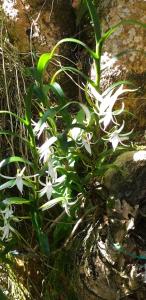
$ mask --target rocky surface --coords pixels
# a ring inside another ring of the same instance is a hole
[[[75,26],[74,14],[71,5],[70,1],[60,0],[56,2],[52,1],[44,1],[40,0],[36,1],[16,0],[2,0],[1,2],[6,21],[8,33],[12,44],[17,48],[20,53],[25,53],[30,51],[34,49],[39,53],[50,51],[55,44],[62,38],[71,36],[74,32]]]
[[[83,253],[78,258],[80,273],[78,281],[80,291],[81,299],[103,300],[132,299],[132,300],[139,299],[143,300],[146,296],[145,288],[146,278],[146,268],[145,264],[146,254],[146,204],[145,200],[146,196],[146,151],[130,151],[120,155],[111,167],[105,174],[104,183],[109,193],[105,200],[107,204],[106,208],[100,213],[100,206],[98,205],[97,211],[94,215],[94,222],[88,226],[86,234],[82,242],[82,247],[80,253]],[[97,192],[94,191],[94,196],[99,205],[100,199]],[[103,198],[102,203],[103,206]]]

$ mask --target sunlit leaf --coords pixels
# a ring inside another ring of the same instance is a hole
[[[50,200],[44,204],[39,208],[43,211],[44,211],[52,207],[58,203],[63,201],[65,198],[63,197],[60,197]]]
[[[12,180],[10,180],[1,185],[0,186],[0,190],[6,189],[7,188],[11,188],[15,185],[15,181],[17,180],[14,179]]]
[[[46,69],[48,64],[52,58],[52,57],[51,53],[45,53],[41,55],[38,62],[37,66],[38,76],[39,74],[39,78],[41,81],[44,72],[45,72]]]
[[[12,156],[10,157],[9,157],[5,159],[0,162],[0,168],[2,168],[2,167],[11,163],[21,162],[25,164],[31,165],[33,164],[29,161],[21,157],[17,156]]]

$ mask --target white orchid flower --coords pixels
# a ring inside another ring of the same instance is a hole
[[[92,154],[91,151],[91,146],[90,146],[93,133],[92,135],[92,133],[84,132],[84,130],[80,128],[76,127],[72,128],[74,129],[71,129],[69,133],[73,140],[74,140],[79,144],[82,146],[80,147],[84,146],[86,150],[90,155]]]
[[[44,160],[43,161],[45,164],[49,159],[49,158],[51,155],[53,151],[52,148],[50,148],[57,140],[58,139],[54,136],[46,140],[44,144],[38,148],[38,151],[40,156],[40,160]]]
[[[0,212],[2,216],[4,222],[4,226],[2,227],[0,227],[0,229],[3,233],[1,240],[7,239],[6,240],[10,237],[11,232],[13,229],[10,224],[10,220],[14,217],[13,215],[13,211],[11,206],[9,205],[8,204],[4,210],[1,209]],[[2,203],[7,203],[7,199],[6,199],[2,201],[4,202]]]
[[[52,183],[55,183],[57,179],[57,172],[55,167],[53,167],[53,163],[51,159],[51,157],[48,162],[48,171],[45,172],[49,175],[48,176],[52,177],[51,178]]]
[[[129,135],[131,134],[133,130],[132,130],[129,132],[125,134],[121,134],[122,131],[124,127],[124,121],[123,123],[119,129],[115,129],[115,131],[111,133],[108,133],[109,137],[107,140],[111,143],[114,151],[115,151],[119,143],[120,144],[124,146],[128,146],[124,143],[122,142],[125,141],[129,139]]]
[[[24,175],[24,172],[26,168],[25,166],[22,170],[19,170],[18,168],[16,176],[12,177],[10,176],[6,176],[0,173],[0,177],[7,179],[15,179],[14,184],[13,182],[12,186],[12,188],[15,184],[22,195],[23,191],[24,179],[26,179],[38,176],[38,174],[27,176]]]
[[[70,207],[76,203],[78,201],[76,200],[72,202],[69,202],[67,198],[65,198],[62,203],[62,207],[64,208],[67,215],[70,216]]]
[[[40,126],[40,122],[36,122],[32,120],[32,126],[34,126],[33,132],[35,136],[36,135],[38,139],[39,139],[43,131],[47,128],[48,128],[48,124],[45,122],[41,125]]]
[[[102,118],[99,120],[99,124],[103,123],[103,129],[101,126],[101,129],[105,131],[108,126],[111,122],[111,120],[113,124],[114,123],[116,125],[120,125],[117,122],[116,118],[114,117],[121,114],[124,110],[124,103],[122,103],[122,105],[121,109],[118,110],[113,112],[112,109],[112,107],[109,107],[105,113],[104,113]]]
[[[5,209],[0,211],[4,219],[5,220],[6,220],[12,217],[13,215],[13,211],[11,206],[7,206]],[[3,202],[4,204],[4,201]]]
[[[51,181],[48,181],[48,177],[46,180],[46,184],[40,183],[45,186],[39,191],[40,198],[41,197],[45,194],[47,195],[47,199],[50,200],[51,198],[52,193],[53,189]]]
[[[19,173],[19,170],[16,176],[16,185],[21,194],[23,193],[23,174],[26,168],[25,166]]]
[[[114,91],[116,87],[106,89],[106,91],[101,94],[90,84],[89,86],[91,93],[90,91],[90,96],[94,98],[95,100],[95,112],[99,115],[100,121],[99,119],[100,124],[103,123],[103,125],[104,125],[102,129],[105,130],[111,122],[117,125],[119,125],[118,124],[115,118],[115,115],[118,115],[122,113],[124,109],[124,104],[122,101],[122,108],[116,112],[113,111],[113,108],[117,100],[119,100],[119,96],[125,93],[135,91],[135,90],[128,89],[124,89],[122,84],[114,93]]]
[[[71,136],[71,137],[74,141],[78,141],[76,140],[80,137],[82,130],[82,129],[78,127],[73,127],[69,132],[69,136]]]
[[[50,200],[51,198],[52,193],[53,191],[53,187],[58,185],[62,183],[65,179],[65,175],[60,176],[58,179],[57,177],[55,182],[51,182],[51,179],[48,177],[46,177],[46,183],[43,183],[43,182],[39,180],[40,184],[44,187],[39,191],[39,196],[41,197],[45,195],[45,194],[47,195],[47,199]]]
[[[87,134],[82,135],[82,144],[85,148],[87,152],[91,155],[92,154],[91,149],[91,145],[90,147],[92,136],[94,134],[90,133],[85,133]]]
[[[0,227],[0,230],[3,231],[3,236],[2,234],[1,240],[5,240],[4,239],[8,240],[9,236],[10,237],[12,229],[11,225],[7,222],[8,223],[5,223],[3,227]]]

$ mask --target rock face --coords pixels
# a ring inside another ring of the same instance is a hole
[[[138,205],[136,204],[141,205],[144,200],[145,200],[146,194],[146,183],[145,185],[146,179],[146,151],[142,150],[143,151],[130,151],[126,152],[119,156],[108,171],[106,173],[104,181],[106,187],[114,194],[120,199],[124,199],[128,201],[129,204],[133,206]]]
[[[145,299],[146,295],[145,288],[145,270],[146,248],[146,183],[146,151],[130,151],[119,156],[114,164],[114,168],[109,169],[105,175],[104,182],[109,193],[109,198],[107,208],[100,216],[100,208],[98,205],[98,211],[94,221],[88,228],[85,237],[82,242],[82,248],[78,263],[80,272],[78,282],[80,290],[81,299],[96,299],[115,300],[125,298],[126,300]],[[98,193],[94,192],[95,199],[99,202]]]
[[[106,42],[104,48],[104,54],[103,59],[105,62],[113,56],[123,53],[123,55],[119,56],[117,62],[109,68],[105,69],[102,73],[102,85],[103,89],[104,89],[115,81],[128,79],[134,83],[134,87],[139,89],[135,93],[131,93],[125,97],[125,101],[126,109],[134,113],[135,117],[135,126],[142,128],[144,128],[146,121],[146,104],[145,100],[146,96],[146,58],[145,54],[146,48],[146,27],[145,29],[139,26],[133,25],[123,25],[119,27],[119,28]],[[137,20],[146,24],[146,1],[142,0],[99,0],[97,5],[101,20],[102,26],[104,32],[114,25],[125,19],[130,19]]]
[[[52,1],[44,1],[40,0],[36,1],[16,0],[2,0],[2,6],[6,19],[7,28],[10,39],[12,44],[17,48],[20,53],[24,53],[29,52],[34,49],[36,49],[37,53],[47,52],[51,50],[54,45],[62,38],[71,36],[74,32],[75,26],[74,16],[70,1],[60,0],[56,2]]]

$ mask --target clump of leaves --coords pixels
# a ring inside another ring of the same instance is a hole
[[[46,53],[42,54],[38,61],[36,68],[30,70],[34,81],[28,88],[25,98],[25,115],[20,117],[14,113],[9,111],[0,111],[0,114],[8,114],[15,119],[25,128],[27,133],[25,137],[20,137],[22,142],[28,150],[29,155],[29,159],[19,156],[13,156],[3,159],[0,163],[1,193],[1,224],[2,240],[10,242],[12,232],[20,237],[15,224],[26,218],[30,218],[38,242],[41,250],[45,255],[49,255],[50,247],[48,241],[48,232],[49,220],[47,228],[44,210],[49,210],[48,219],[57,224],[64,214],[68,215],[71,224],[73,224],[78,217],[77,210],[85,203],[80,199],[86,199],[87,195],[86,187],[89,180],[97,176],[101,176],[108,167],[107,160],[120,145],[120,148],[125,147],[130,133],[123,133],[124,123],[119,124],[118,117],[124,110],[124,102],[122,102],[120,110],[115,108],[116,101],[120,101],[119,97],[132,90],[123,87],[129,83],[124,81],[115,83],[102,93],[100,91],[101,65],[101,59],[103,46],[105,42],[118,27],[125,24],[133,24],[146,28],[146,25],[134,20],[123,20],[118,24],[109,29],[106,33],[102,33],[98,16],[92,0],[86,0],[84,3],[90,15],[95,36],[95,50],[91,49],[84,43],[80,40],[72,38],[66,38],[58,42],[50,53]],[[44,74],[49,65],[56,56],[56,49],[64,43],[71,43],[79,45],[87,51],[94,63],[96,76],[94,81],[80,70],[71,66],[60,66],[53,76],[48,80],[48,84],[44,83]],[[84,91],[85,102],[70,101],[66,96],[57,79],[61,72],[77,74],[86,81],[85,87],[81,87]],[[16,205],[25,207],[29,205],[29,209],[24,210],[27,215],[14,217]],[[69,112],[72,106],[77,106],[77,112],[72,114]],[[7,176],[8,165],[10,170],[15,176]],[[18,139],[18,135],[14,131],[12,134],[14,138]]]

